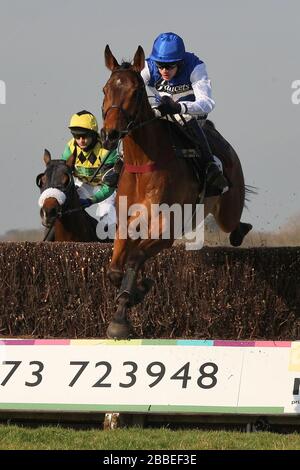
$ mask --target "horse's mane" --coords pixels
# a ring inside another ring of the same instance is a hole
[[[132,70],[136,75],[141,85],[144,87],[144,82],[142,77],[140,73],[133,70],[132,65],[130,62],[126,61],[122,61],[121,65],[114,71],[121,71]]]
[[[124,70],[129,69],[133,66],[132,65],[131,63],[126,61],[122,61],[121,65],[120,65],[119,69]]]

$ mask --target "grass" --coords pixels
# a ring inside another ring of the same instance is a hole
[[[296,433],[288,434],[283,434],[266,432],[248,433],[233,431],[205,431],[197,429],[172,430],[165,428],[149,429],[131,428],[106,431],[94,429],[80,430],[58,426],[42,426],[34,428],[14,425],[0,425],[0,450],[7,450],[300,450],[300,434]]]

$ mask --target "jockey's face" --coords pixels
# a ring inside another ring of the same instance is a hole
[[[77,144],[80,148],[84,149],[89,146],[92,142],[92,137],[87,135],[80,135],[78,136],[74,136],[75,139]]]
[[[168,81],[173,79],[176,74],[178,70],[178,66],[175,64],[165,64],[166,65],[164,68],[164,64],[157,64],[158,65],[158,69],[163,79]]]

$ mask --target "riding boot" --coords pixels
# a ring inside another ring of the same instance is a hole
[[[227,187],[228,189],[228,182],[223,173],[220,167],[216,163],[207,139],[205,134],[203,130],[199,125],[196,119],[192,119],[186,123],[187,129],[194,141],[196,140],[196,146],[200,147],[201,155],[201,159],[203,164],[203,168],[206,173],[206,191],[205,195],[208,197],[222,194]]]

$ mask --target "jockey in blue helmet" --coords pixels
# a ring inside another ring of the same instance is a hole
[[[155,110],[156,114],[162,116],[178,114],[184,115],[188,125],[197,135],[202,152],[203,164],[206,171],[207,196],[221,194],[228,187],[228,183],[222,172],[221,166],[217,164],[211,151],[202,127],[209,112],[213,111],[215,104],[211,94],[211,85],[206,70],[205,63],[194,54],[186,51],[182,38],[174,33],[169,32],[161,34],[155,39],[150,57],[146,61],[145,67],[141,73],[144,81],[147,86],[153,89],[153,94],[161,96]]]

